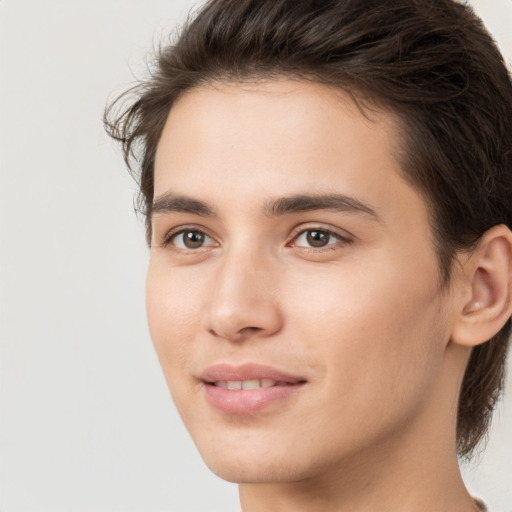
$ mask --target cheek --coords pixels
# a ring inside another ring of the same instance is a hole
[[[179,270],[171,269],[157,261],[150,261],[146,283],[146,306],[149,330],[156,352],[165,375],[167,379],[174,374],[173,369],[184,367],[189,352],[201,318],[200,292],[195,279],[181,280],[179,274]]]
[[[336,396],[341,407],[349,405],[355,409],[379,407],[384,403],[411,404],[427,392],[441,366],[448,329],[443,321],[442,302],[437,283],[437,274],[430,261],[424,264],[421,273],[403,271],[399,261],[395,259],[381,264],[351,265],[349,271],[338,269],[325,275],[301,273],[293,277],[294,284],[287,294],[290,300],[289,316],[295,335],[306,341],[305,349],[324,365],[326,389],[325,398]],[[331,400],[329,407],[336,406]],[[424,279],[416,279],[419,274]]]

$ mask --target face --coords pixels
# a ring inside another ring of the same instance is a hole
[[[183,420],[208,466],[223,478],[240,482],[281,482],[313,478],[413,431],[429,403],[449,336],[449,297],[442,290],[425,200],[400,177],[395,151],[399,132],[391,113],[373,112],[369,121],[343,93],[315,84],[284,80],[250,85],[227,84],[195,89],[183,96],[170,112],[156,155],[152,246],[147,283],[147,308],[151,335],[172,396]]]

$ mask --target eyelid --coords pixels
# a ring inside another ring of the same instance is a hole
[[[180,251],[192,251],[190,252],[198,251],[201,249],[209,247],[214,247],[219,245],[214,236],[203,226],[192,224],[186,225],[180,225],[170,229],[161,237],[161,246],[165,248],[171,245],[173,246],[173,250]],[[198,232],[203,234],[214,242],[214,244],[206,245],[196,249],[184,249],[176,246],[172,244],[172,239],[185,232]]]
[[[293,229],[286,243],[287,246],[296,247],[317,252],[327,248],[332,249],[333,243],[327,245],[319,248],[294,245],[295,240],[302,234],[308,231],[321,231],[331,235],[338,239],[338,243],[349,244],[353,242],[356,237],[347,231],[331,226],[327,226],[320,223],[311,223],[309,224],[301,224]],[[202,233],[207,237],[211,239],[214,243],[209,245],[203,246],[197,249],[182,249],[174,245],[172,249],[177,251],[196,252],[204,248],[219,246],[215,236],[202,225],[194,224],[187,224],[173,227],[164,233],[161,237],[160,246],[164,248],[172,244],[172,239],[183,232],[192,231],[196,231]]]
[[[337,238],[342,242],[346,244],[352,243],[356,237],[350,233],[344,230],[330,226],[326,226],[319,223],[312,223],[308,225],[302,224],[293,229],[289,239],[290,241],[286,243],[293,246],[293,242],[302,234],[308,231],[320,231],[332,235]],[[323,248],[296,246],[294,247],[300,247],[306,249],[311,249],[317,251]],[[332,246],[333,244],[328,244],[325,248]]]

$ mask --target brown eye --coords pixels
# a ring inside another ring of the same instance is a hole
[[[196,231],[186,232],[183,235],[183,242],[186,247],[193,249],[197,248],[202,246],[204,242],[204,234]]]
[[[213,245],[213,240],[201,231],[197,230],[185,230],[178,233],[172,237],[172,244],[178,248],[183,249],[198,249],[202,247],[207,246]]]
[[[322,231],[314,231],[312,230],[307,232],[306,237],[308,244],[313,247],[322,247],[328,244],[331,236],[329,233]]]
[[[301,232],[297,237],[295,241],[294,245],[298,247],[321,248],[334,244],[341,241],[343,239],[341,237],[331,232],[326,230],[316,229],[309,229]]]

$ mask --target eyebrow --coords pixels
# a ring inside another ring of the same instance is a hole
[[[150,215],[157,213],[169,213],[173,212],[180,213],[187,213],[197,215],[204,217],[212,217],[216,216],[212,207],[206,203],[189,197],[168,192],[156,197],[151,207]]]
[[[379,221],[379,216],[371,206],[353,197],[340,194],[298,194],[270,200],[264,205],[263,212],[266,216],[275,217],[288,214],[320,210],[328,210],[346,213],[364,213]],[[216,213],[213,207],[206,202],[189,197],[168,192],[156,197],[152,205],[150,214],[161,213],[187,213],[205,217],[217,217]]]
[[[264,213],[269,216],[278,216],[292,213],[305,212],[319,210],[328,210],[346,213],[363,213],[368,215],[376,220],[380,220],[377,212],[369,205],[353,197],[340,194],[300,194],[285,197],[269,202],[265,205]]]

